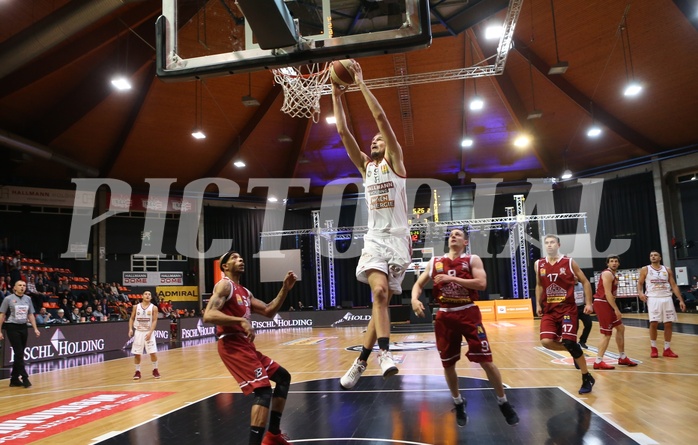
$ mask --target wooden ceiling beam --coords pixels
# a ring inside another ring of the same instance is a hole
[[[293,140],[290,159],[289,160],[290,164],[286,172],[285,177],[290,178],[295,178],[299,163],[304,152],[309,138],[313,123],[312,119],[305,119],[303,120],[299,120]]]
[[[647,154],[653,154],[661,151],[667,148],[647,138],[628,126],[615,116],[604,109],[597,103],[595,102],[593,106],[593,115],[594,119],[615,133]],[[560,75],[547,75],[550,67],[547,63],[531,51],[523,51],[516,49],[523,58],[531,63],[533,67],[546,77],[547,79],[571,100],[591,116],[592,114],[592,100],[580,91]],[[526,44],[518,38],[514,37],[514,48],[527,48]]]
[[[511,79],[505,70],[503,74],[498,76],[492,76],[493,84],[509,114],[517,127],[528,132],[533,139],[532,144],[535,155],[544,171],[551,172],[556,163],[550,149],[541,146],[539,142],[540,138],[536,133],[534,128],[527,119],[528,113],[522,99],[517,92]],[[474,49],[479,59],[483,60],[494,55],[494,51],[490,54],[485,54],[483,49],[478,42],[473,31],[469,29],[468,33],[471,39],[474,43]]]
[[[457,35],[499,12],[508,8],[510,0],[483,0],[475,3],[471,2],[466,2],[466,6],[461,10],[446,17],[438,12],[438,5],[432,8],[431,12],[448,31],[450,35]],[[439,37],[435,34],[434,37]]]
[[[68,45],[58,51],[49,51],[46,56],[37,59],[8,75],[0,83],[0,98],[4,97],[27,87],[67,65],[89,56],[113,43],[124,33],[130,32],[125,27],[124,23],[133,28],[147,23],[147,35],[153,34],[153,25],[155,17],[160,13],[160,9],[151,2],[143,2],[116,19],[98,27],[87,34],[71,41]],[[136,42],[137,37],[128,37],[134,40],[134,45],[139,45],[143,42]]]
[[[253,116],[245,125],[238,135],[233,136],[228,148],[221,157],[210,166],[203,177],[218,177],[225,169],[229,167],[231,162],[237,155],[246,141],[265,116],[273,104],[282,92],[282,86],[275,84],[257,109]]]
[[[107,156],[102,165],[101,172],[106,172],[105,177],[112,177],[115,165],[135,124],[136,120],[140,113],[154,81],[156,68],[153,60],[148,67],[148,69],[140,85],[136,90],[138,95],[129,112],[127,120],[123,125],[119,134],[114,143],[108,151]]]

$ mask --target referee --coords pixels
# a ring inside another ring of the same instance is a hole
[[[5,331],[14,353],[14,359],[9,387],[23,387],[27,388],[32,386],[25,368],[24,358],[24,354],[28,338],[28,334],[27,321],[31,324],[37,337],[41,336],[37,327],[34,312],[34,308],[31,298],[25,294],[27,286],[26,282],[19,280],[14,283],[13,293],[5,298],[0,305],[0,324]],[[0,341],[5,338],[0,330]]]

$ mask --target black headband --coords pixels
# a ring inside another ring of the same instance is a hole
[[[219,267],[222,272],[223,270],[223,265],[227,263],[230,258],[233,254],[237,253],[237,252],[232,250],[230,251],[229,251],[220,258],[220,260]]]

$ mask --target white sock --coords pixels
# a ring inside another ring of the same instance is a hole
[[[670,348],[670,342],[666,341],[664,343],[664,348],[665,350]]]
[[[497,396],[497,401],[498,405],[502,405],[508,402],[506,395],[505,395],[502,397]]]
[[[457,398],[453,398],[453,400],[454,404],[459,405],[464,403],[463,399],[461,395],[460,394]]]
[[[627,357],[625,353],[623,352],[621,353],[620,354],[620,359],[625,359]]]
[[[601,363],[603,360],[603,358],[601,357],[597,357],[595,361],[597,363]]]
[[[158,369],[158,362],[156,361],[152,362],[151,362],[153,366],[153,369]]]
[[[138,371],[140,371],[140,364],[136,364],[135,366],[135,370]]]
[[[652,347],[656,348],[657,344],[656,346],[656,340],[651,340],[651,347]]]

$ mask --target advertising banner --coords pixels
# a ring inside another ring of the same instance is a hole
[[[130,350],[133,339],[128,337],[128,323],[123,322],[105,322],[59,325],[49,326],[44,329],[40,329],[41,334],[38,338],[30,332],[25,353],[25,362],[34,362],[67,358],[87,354],[92,354],[115,350],[126,349]],[[154,333],[156,337],[156,343],[168,342],[170,338],[170,321],[166,319],[158,320]],[[3,365],[9,368],[14,360],[13,353],[10,343],[5,338],[3,346]]]
[[[215,335],[215,325],[204,323],[202,318],[198,317],[193,317],[191,318],[183,318],[179,319],[179,339],[183,341]]]
[[[139,287],[154,286],[182,286],[184,283],[184,276],[183,272],[146,272],[124,271],[122,274],[122,282],[124,286],[134,286]]]
[[[371,309],[350,309],[348,310],[281,312],[271,319],[256,314],[252,314],[252,328],[257,329],[307,328],[318,327],[344,327],[367,326],[371,318]]]
[[[199,302],[199,295],[198,286],[157,286],[156,289],[157,301],[166,301],[168,300],[180,302]]]
[[[482,301],[475,301],[476,305],[479,307],[483,321],[496,321],[495,308],[495,301],[484,300]]]
[[[506,300],[495,300],[496,314],[496,320],[511,319],[523,319],[527,318],[532,319],[533,315],[531,299],[510,299]]]

